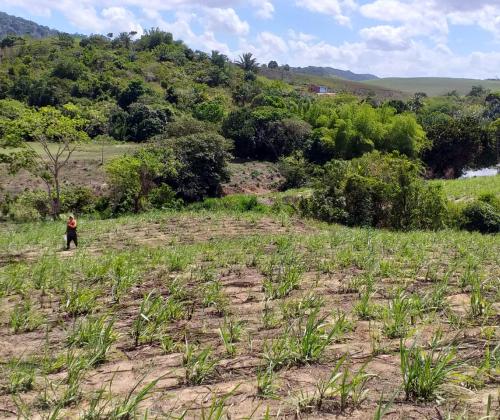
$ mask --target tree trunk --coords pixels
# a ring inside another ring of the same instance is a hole
[[[53,199],[53,217],[55,221],[59,218],[60,210],[60,189],[58,173],[57,171],[54,175],[55,194],[56,194],[54,198]]]

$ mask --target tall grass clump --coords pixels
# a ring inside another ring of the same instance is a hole
[[[454,362],[456,350],[452,348],[444,348],[438,351],[433,344],[430,350],[425,350],[419,347],[415,344],[408,348],[404,344],[402,340],[400,342],[400,355],[401,371],[403,379],[403,386],[407,400],[415,400],[430,401],[435,397],[438,389],[446,380],[453,371],[458,367],[458,363]]]

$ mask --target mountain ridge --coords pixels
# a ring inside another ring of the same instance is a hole
[[[376,75],[370,74],[358,74],[353,72],[349,70],[343,70],[334,68],[327,66],[308,66],[304,67],[293,67],[290,69],[292,72],[311,75],[326,77],[340,78],[353,81],[359,81],[376,80],[380,78]]]
[[[15,35],[20,36],[25,35],[29,35],[35,38],[42,38],[59,34],[61,32],[30,20],[8,14],[4,12],[0,11],[0,39],[10,35]]]

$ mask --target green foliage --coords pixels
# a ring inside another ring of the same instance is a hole
[[[183,357],[183,365],[185,369],[185,375],[186,383],[190,385],[198,385],[203,383],[213,375],[217,361],[212,358],[212,352],[209,348],[198,350],[192,345],[186,342],[185,351]]]
[[[111,191],[111,201],[114,212],[123,212],[132,211],[136,213],[146,208],[148,204],[147,199],[155,186],[154,180],[161,175],[167,173],[175,173],[175,169],[170,161],[166,163],[161,161],[156,154],[149,150],[143,149],[134,154],[133,156],[127,155],[113,159],[106,166],[106,172],[109,180]]]
[[[276,160],[280,157],[288,155],[295,150],[303,149],[310,134],[311,127],[303,121],[293,117],[287,109],[266,105],[257,107],[251,110],[244,108],[240,110],[233,111],[223,123],[223,132],[225,136],[232,139],[235,145],[234,152],[236,156],[244,158],[251,158],[271,160]]]
[[[74,81],[81,77],[85,71],[85,66],[79,62],[73,59],[65,59],[57,62],[54,67],[52,71],[52,75],[59,78],[64,79],[69,79]]]
[[[385,155],[375,152],[349,162],[333,161],[325,166],[312,198],[304,199],[301,204],[302,210],[306,213],[327,221],[366,226],[391,227],[404,230],[413,229],[437,229],[443,227],[447,217],[446,202],[440,187],[426,184],[420,177],[421,168],[417,163],[397,155]]]
[[[500,206],[494,200],[489,202],[484,200],[478,200],[466,205],[462,212],[462,227],[467,230],[474,231],[478,231],[484,233],[496,233],[500,232]]]
[[[199,103],[201,104],[196,105],[193,111],[193,115],[198,119],[204,121],[215,123],[222,121],[226,113],[225,105],[219,100],[215,99],[210,101]]]
[[[423,124],[429,139],[432,143],[432,147],[425,151],[423,158],[424,162],[428,165],[432,175],[438,177],[452,178],[459,177],[467,167],[473,167],[482,160],[488,160],[483,153],[495,154],[495,140],[482,125],[481,119],[475,116],[464,115],[466,116],[452,117],[441,113],[432,115],[425,119]]]
[[[400,347],[401,370],[403,378],[403,385],[407,399],[411,399],[428,401],[434,398],[438,389],[452,372],[456,369],[457,364],[453,362],[456,351],[453,349],[445,348],[438,351],[433,346],[428,352],[414,344],[408,349],[401,340]]]
[[[208,198],[201,202],[192,204],[191,208],[195,209],[218,210],[229,210],[237,212],[246,212],[250,211],[257,212],[267,212],[267,207],[260,203],[257,197],[253,195],[244,195],[234,194],[219,198]]]
[[[229,174],[227,168],[227,161],[229,157],[229,147],[226,140],[222,136],[209,132],[171,139],[166,142],[166,150],[169,150],[177,165],[176,174],[164,173],[161,178],[165,183],[172,186],[179,196],[187,201],[197,201],[209,197],[219,196],[222,190],[220,185],[229,179]]]
[[[142,80],[137,79],[129,82],[127,86],[119,95],[118,99],[118,103],[122,108],[126,108],[131,104],[136,101],[143,95],[146,93],[146,89]]]
[[[306,157],[314,162],[323,163],[335,158],[350,159],[374,150],[378,150],[388,152],[397,151],[411,158],[417,157],[426,146],[427,142],[423,129],[417,122],[414,116],[407,114],[395,115],[394,109],[388,106],[376,108],[368,104],[346,103],[339,103],[328,99],[317,101],[303,111],[303,116],[315,129],[309,146],[306,152]]]

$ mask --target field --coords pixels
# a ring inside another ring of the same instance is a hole
[[[400,91],[397,87],[389,85],[384,86],[372,85],[368,85],[363,82],[358,82],[332,77],[324,77],[306,74],[291,72],[284,72],[283,70],[261,69],[260,72],[265,77],[272,79],[282,80],[293,85],[299,86],[306,90],[310,84],[321,85],[330,88],[333,93],[346,92],[361,96],[365,96],[372,95],[381,100],[394,99],[403,99],[409,95]]]
[[[412,94],[419,92],[424,92],[431,96],[437,96],[444,95],[455,90],[461,95],[465,95],[470,92],[472,87],[480,85],[486,89],[494,91],[500,91],[500,81],[493,81],[473,79],[445,78],[435,78],[431,77],[427,78],[422,78],[386,78],[363,82],[365,84],[370,86],[397,90]]]
[[[62,175],[63,182],[71,185],[88,186],[98,193],[106,189],[106,178],[103,164],[115,157],[132,152],[141,145],[130,143],[101,145],[93,144],[80,145],[73,155],[69,165],[64,168]],[[256,193],[267,192],[275,189],[281,178],[275,164],[264,162],[241,162],[235,161],[229,165],[231,180],[223,188],[228,193]],[[26,171],[22,171],[15,176],[10,176],[5,166],[0,165],[0,186],[8,193],[16,195],[26,189],[44,188],[44,183],[40,180],[35,178]],[[35,150],[40,145],[34,144]]]
[[[500,201],[500,175],[494,176],[487,176],[463,179],[450,180],[442,181],[440,180],[432,182],[443,186],[445,194],[450,200],[457,201],[470,201],[479,197],[484,194],[494,194]]]
[[[220,209],[244,199],[237,197],[212,206],[212,210],[186,210],[178,212],[156,212],[110,220],[79,220],[80,248],[62,252],[63,223],[3,224],[0,228],[0,417],[110,419],[147,418],[381,418],[404,419],[465,418],[498,418],[500,369],[499,280],[500,236],[451,231],[398,233],[371,229],[355,229],[298,219],[285,212],[257,205],[252,211]]]

